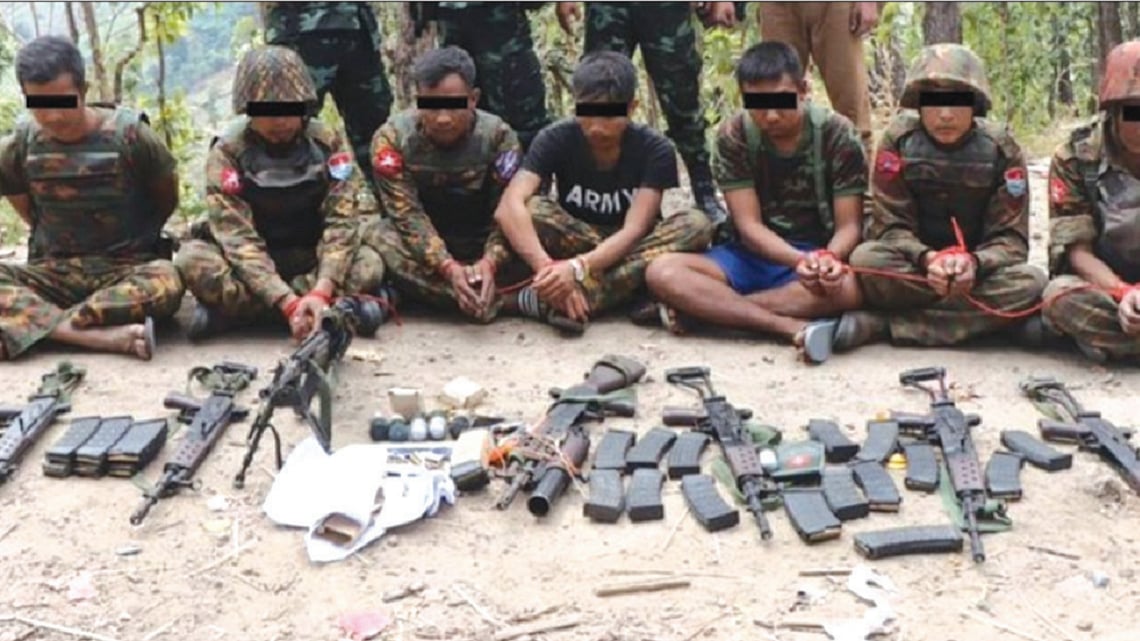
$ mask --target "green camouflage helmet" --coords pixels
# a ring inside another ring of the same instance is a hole
[[[990,91],[983,63],[974,52],[960,44],[944,43],[924,47],[909,71],[900,104],[903,108],[919,109],[919,94],[924,90],[936,88],[955,88],[971,91],[981,97],[986,109],[991,106]]]
[[[232,103],[235,114],[245,114],[247,102],[306,102],[313,106],[317,100],[317,94],[313,80],[304,62],[296,52],[286,47],[270,45],[248,51],[239,64],[235,73],[232,95]]]
[[[1106,58],[1105,69],[1098,92],[1099,104],[1102,109],[1114,102],[1130,99],[1140,98],[1140,41],[1130,41],[1121,44],[1112,49]]]

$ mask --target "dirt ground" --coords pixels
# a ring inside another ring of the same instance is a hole
[[[666,483],[664,521],[601,525],[582,517],[582,497],[571,490],[543,520],[531,516],[520,499],[505,513],[491,507],[499,483],[488,492],[464,496],[434,518],[398,530],[345,562],[315,567],[306,560],[301,531],[274,527],[259,509],[272,481],[272,450],[262,448],[244,491],[231,488],[242,455],[245,424],[234,424],[197,475],[204,487],[160,502],[140,528],[128,524],[141,491],[127,480],[51,479],[39,471],[44,451],[67,426],[62,420],[27,455],[15,476],[0,488],[0,640],[62,641],[83,630],[93,639],[140,641],[176,639],[265,641],[341,639],[336,620],[345,612],[380,611],[392,619],[378,639],[493,639],[520,624],[577,623],[561,630],[532,634],[533,640],[824,640],[822,632],[771,631],[757,622],[821,622],[862,617],[869,606],[845,590],[842,578],[803,578],[797,573],[812,568],[851,568],[862,561],[851,544],[854,533],[900,525],[947,523],[938,497],[904,490],[902,510],[845,523],[842,538],[810,547],[799,541],[782,512],[769,513],[775,538],[763,543],[752,521],[710,536],[686,513],[677,481]],[[580,339],[562,339],[545,326],[512,319],[482,328],[417,312],[352,345],[335,399],[335,446],[367,441],[367,421],[376,410],[387,410],[386,390],[393,385],[419,387],[431,398],[455,375],[474,379],[490,390],[483,412],[535,420],[547,405],[546,388],[576,382],[597,357],[613,352],[636,357],[648,367],[635,419],[609,419],[607,427],[649,430],[665,404],[692,404],[694,397],[663,382],[666,367],[708,364],[720,391],[796,441],[809,418],[835,418],[861,440],[864,422],[883,409],[925,410],[927,398],[899,388],[896,375],[908,367],[943,365],[957,385],[977,395],[960,406],[985,418],[976,438],[985,460],[997,446],[1000,429],[1033,429],[1039,414],[1017,391],[1016,383],[1028,374],[1055,374],[1077,389],[1082,401],[1123,425],[1131,420],[1137,372],[1092,367],[1070,352],[1037,354],[999,346],[957,350],[869,347],[813,368],[797,362],[790,347],[754,337],[672,337],[662,330],[635,327],[619,316],[598,321]],[[1140,501],[1093,455],[1080,453],[1071,470],[1050,474],[1028,467],[1021,473],[1026,496],[1010,507],[1014,530],[984,537],[988,560],[976,566],[966,553],[869,562],[899,588],[891,603],[898,617],[891,641],[1012,640],[1131,641],[1140,638],[1136,573],[1140,566],[1136,521]],[[176,326],[160,331],[158,357],[147,364],[112,355],[73,355],[89,372],[74,399],[73,415],[163,416],[162,395],[182,387],[187,367],[232,359],[260,367],[262,386],[277,359],[290,351],[283,337],[241,334],[191,347]],[[19,402],[64,353],[46,350],[0,368],[3,402]],[[688,580],[688,587],[611,597],[595,596],[598,586],[664,578]],[[1033,177],[1035,263],[1043,258],[1044,192],[1039,170]],[[307,429],[280,411],[286,451],[308,435]],[[94,591],[72,601],[68,586],[88,572]],[[231,499],[228,510],[212,513],[206,501],[218,493]],[[383,596],[418,583],[423,591],[386,603]],[[1093,573],[1108,577],[1104,587],[1094,586]],[[184,324],[192,305],[188,298],[179,317]],[[154,479],[162,464],[153,463],[147,477]],[[255,389],[238,398],[254,403]],[[891,472],[901,490],[902,472]]]

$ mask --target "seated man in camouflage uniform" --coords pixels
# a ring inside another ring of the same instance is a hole
[[[690,317],[723,326],[782,336],[801,349],[807,361],[819,363],[829,358],[836,320],[814,320],[858,307],[862,299],[855,278],[844,270],[843,262],[861,239],[863,193],[867,182],[866,163],[858,134],[847,118],[805,101],[807,89],[802,66],[794,49],[785,43],[772,42],[755,45],[742,55],[735,72],[746,107],[719,126],[713,167],[740,239],[699,256],[682,254],[660,257],[650,265],[646,282],[661,304],[661,319],[674,333],[683,333]]]
[[[315,321],[335,296],[362,293],[379,295],[384,263],[372,248],[360,244],[364,226],[379,223],[378,205],[351,160],[344,141],[336,131],[304,114],[317,97],[309,74],[297,53],[284,47],[268,46],[248,52],[235,70],[233,108],[240,117],[212,142],[207,161],[207,215],[190,230],[194,239],[184,243],[175,260],[188,288],[199,302],[188,333],[194,341],[238,323],[247,323],[277,312],[285,317],[294,339],[301,339],[317,327]]]
[[[495,287],[496,273],[511,256],[505,238],[495,230],[493,215],[503,189],[521,163],[520,143],[511,128],[499,117],[476,108],[480,92],[475,86],[476,70],[472,58],[463,49],[448,47],[427,52],[417,61],[414,71],[419,106],[396,114],[378,130],[372,145],[373,173],[388,217],[366,241],[382,254],[391,281],[401,293],[443,308],[458,309],[467,315],[483,322],[492,320],[497,312]]]
[[[879,340],[908,345],[949,346],[1001,330],[1022,330],[1025,339],[1042,334],[1039,315],[1026,322],[1015,314],[1039,302],[1046,275],[1027,264],[1029,201],[1026,163],[1021,150],[1006,126],[983,118],[990,105],[989,89],[982,61],[968,48],[954,44],[937,44],[924,49],[909,72],[900,105],[905,109],[892,119],[878,146],[872,180],[873,216],[867,242],[854,250],[851,266],[908,275],[917,281],[871,273],[859,274],[867,307],[878,311],[858,311],[845,314],[836,333],[836,351]],[[1008,314],[1000,315],[979,309],[977,303]]]
[[[631,123],[628,114],[635,108],[636,72],[629,58],[616,52],[598,52],[585,55],[571,79],[578,114],[548,126],[536,136],[519,170],[505,192],[495,216],[512,247],[534,272],[532,284],[505,298],[503,310],[545,320],[573,333],[583,332],[588,318],[630,300],[643,285],[646,266],[653,257],[666,253],[703,250],[710,242],[713,226],[702,211],[687,209],[662,220],[662,192],[678,185],[677,154],[668,139],[645,125]],[[541,183],[555,177],[558,200],[536,195]]]
[[[100,351],[126,353],[149,361],[154,353],[153,319],[170,317],[178,311],[185,288],[160,239],[160,232],[178,204],[175,160],[148,125],[144,115],[126,108],[103,108],[85,103],[85,65],[77,48],[66,38],[45,35],[30,42],[17,54],[16,75],[31,108],[32,120],[21,122],[0,147],[0,191],[30,228],[28,265],[0,264],[0,360],[18,357],[44,338]]]
[[[1110,359],[1135,360],[1140,353],[1140,70],[1140,41],[1131,41],[1114,48],[1108,55],[1099,92],[1100,114],[1090,123],[1075,130],[1054,155],[1050,169],[1050,268],[1053,279],[1045,290],[1046,305],[1043,314],[1047,328],[1072,337],[1090,359],[1103,363]]]

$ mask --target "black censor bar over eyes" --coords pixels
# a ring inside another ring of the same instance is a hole
[[[1140,105],[1122,105],[1121,112],[1122,120],[1132,122],[1140,121]]]
[[[744,109],[751,109],[792,110],[797,109],[798,99],[797,94],[793,92],[747,92],[743,94]]]
[[[581,117],[628,117],[628,105],[620,102],[611,102],[609,103],[576,103],[575,108],[575,115]]]
[[[959,91],[946,92],[922,91],[919,96],[919,103],[920,107],[973,107],[976,103],[975,95],[971,92]]]
[[[417,108],[427,110],[467,110],[469,101],[468,96],[429,96],[427,97],[417,97],[416,102]]]
[[[249,101],[246,105],[246,114],[251,117],[304,117],[307,113],[308,109],[305,102],[295,101]]]
[[[78,96],[74,94],[62,94],[60,95],[29,95],[25,96],[26,109],[74,109],[78,107]]]

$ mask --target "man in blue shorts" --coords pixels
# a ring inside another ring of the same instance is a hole
[[[767,42],[749,48],[737,63],[736,76],[746,107],[719,126],[713,162],[714,173],[723,192],[739,238],[703,254],[670,254],[656,259],[647,270],[647,286],[659,302],[661,321],[673,332],[682,334],[692,321],[781,336],[799,348],[808,362],[819,363],[829,358],[840,313],[861,307],[861,294],[855,279],[843,263],[861,239],[863,195],[866,191],[868,171],[858,132],[847,118],[807,102],[803,68],[794,49],[785,43]]]

